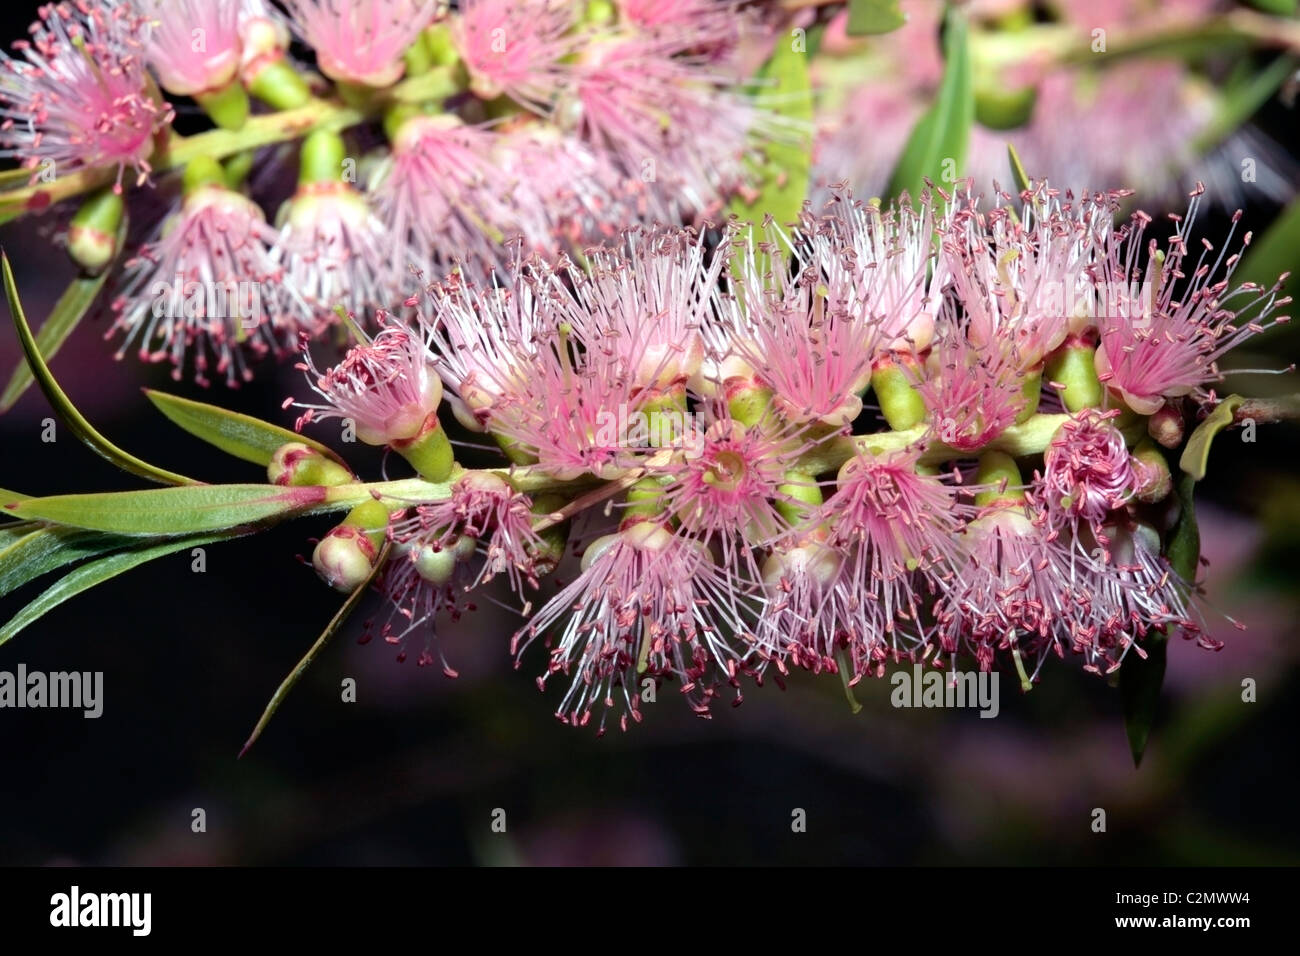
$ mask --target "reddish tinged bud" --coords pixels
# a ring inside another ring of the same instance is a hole
[[[356,479],[347,468],[307,445],[299,442],[289,442],[276,450],[268,467],[268,478],[274,484],[284,486],[333,486],[346,484]]]

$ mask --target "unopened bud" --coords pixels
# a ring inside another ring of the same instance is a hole
[[[268,478],[274,484],[284,486],[335,486],[345,484],[355,480],[353,474],[344,466],[306,444],[298,442],[289,442],[276,449],[268,466]]]
[[[1150,441],[1143,440],[1134,450],[1131,457],[1131,465],[1134,477],[1134,497],[1145,503],[1155,503],[1163,500],[1172,492],[1173,484],[1171,471],[1164,454]]]
[[[312,563],[319,576],[333,588],[344,593],[354,592],[371,574],[387,529],[388,515],[387,507],[372,499],[355,507],[340,525],[331,530],[318,544],[313,553]]]
[[[539,532],[540,543],[534,546],[530,553],[534,574],[540,577],[551,573],[563,558],[569,530],[568,520],[550,526]],[[564,497],[551,493],[537,496],[533,501],[532,512],[540,517],[557,512],[567,503]]]
[[[1175,448],[1182,444],[1185,432],[1185,422],[1181,407],[1167,403],[1149,417],[1147,425],[1148,435],[1165,448]]]
[[[67,235],[67,248],[74,262],[89,274],[95,275],[103,271],[113,260],[117,253],[117,236],[124,212],[124,201],[121,195],[108,188],[88,198],[73,217]]]

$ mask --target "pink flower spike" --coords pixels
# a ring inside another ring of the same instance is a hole
[[[321,405],[296,404],[305,410],[296,423],[299,429],[309,422],[335,418],[351,420],[355,425],[357,437],[368,444],[379,446],[412,438],[419,434],[429,416],[436,414],[442,395],[442,383],[434,367],[434,358],[421,339],[400,325],[389,325],[370,341],[350,349],[342,363],[322,373],[317,370],[309,352],[299,368],[307,372],[310,385],[329,404]]]
[[[239,21],[243,0],[140,0],[140,10],[150,21],[146,55],[163,88],[172,94],[189,96],[223,88],[234,78],[240,66],[242,45],[239,30]]]
[[[320,70],[333,80],[377,88],[392,86],[401,78],[405,70],[403,54],[417,39],[422,30],[432,22],[438,6],[434,0],[286,0],[294,28],[315,51]]]
[[[117,166],[119,190],[124,167],[134,167],[142,183],[150,171],[148,159],[154,148],[154,136],[171,123],[172,109],[155,98],[144,64],[143,48],[146,25],[129,3],[95,4],[57,3],[41,7],[30,39],[13,44],[20,57],[0,52],[0,157],[16,159],[23,167],[61,176],[77,170]]]
[[[184,199],[180,209],[166,220],[152,241],[125,265],[124,291],[112,304],[117,317],[109,333],[126,332],[116,357],[120,358],[134,342],[143,361],[170,361],[174,366],[173,377],[180,379],[188,353],[192,352],[197,382],[207,385],[208,353],[216,355],[215,371],[232,386],[253,376],[244,359],[247,351],[254,359],[285,347],[290,337],[274,319],[283,290],[280,271],[269,250],[276,237],[257,205],[240,194],[212,184],[197,189]]]

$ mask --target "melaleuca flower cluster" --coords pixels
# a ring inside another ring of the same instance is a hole
[[[1027,688],[1053,658],[1109,675],[1158,630],[1217,648],[1191,581],[1180,579],[1164,556],[1172,481],[1164,450],[1181,443],[1183,423],[1213,406],[1223,353],[1280,318],[1277,288],[1230,287],[1237,256],[1190,237],[1199,194],[1163,249],[1147,238],[1149,216],[1120,217],[1121,193],[1065,195],[1044,185],[988,204],[967,190],[887,207],[841,195],[788,230],[634,228],[576,262],[518,253],[509,271],[487,283],[458,272],[430,285],[410,322],[396,321],[328,372],[304,366],[324,402],[303,416],[338,415],[355,422],[358,438],[399,451],[425,479],[424,489],[369,501],[368,532],[391,549],[379,581],[390,610],[371,632],[432,664],[435,626],[459,618],[487,579],[501,575],[523,602],[524,620],[509,643],[520,664],[542,648],[548,659],[538,685],[563,684],[556,715],[576,725],[639,722],[647,687],[675,686],[697,713],[797,669],[837,673],[852,685],[899,662],[1015,668]],[[445,404],[459,425],[495,443],[507,460],[499,467],[468,472],[452,461],[435,414]],[[377,562],[375,547],[359,547],[347,587],[366,579]],[[318,552],[317,567],[337,585],[336,562]],[[564,583],[553,590],[541,580],[559,564]]]
[[[429,0],[82,0],[49,4],[12,55],[0,54],[0,152],[33,172],[27,208],[38,209],[74,174],[108,191],[87,201],[67,230],[67,246],[83,269],[99,273],[114,261],[131,186],[160,190],[170,204],[139,246],[127,251],[113,304],[119,357],[129,350],[206,383],[214,374],[232,385],[251,377],[257,359],[294,352],[302,334],[320,338],[346,314],[365,322],[380,309],[397,310],[420,285],[457,267],[480,281],[507,266],[510,239],[548,258],[612,237],[620,226],[641,222],[686,223],[717,215],[730,198],[755,186],[763,143],[794,134],[739,87],[773,36],[758,17],[731,0],[665,4],[571,0],[464,0],[454,8]],[[175,97],[191,97],[228,139],[185,137],[173,129]],[[286,199],[279,170],[295,162],[293,149],[256,147],[299,139],[297,186]],[[318,74],[293,59],[293,40],[311,52]]]

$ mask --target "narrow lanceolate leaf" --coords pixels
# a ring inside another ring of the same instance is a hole
[[[137,543],[133,548],[88,562],[68,573],[22,609],[0,629],[0,647],[26,627],[60,604],[94,586],[142,564],[184,549],[205,545],[230,538],[231,534],[212,534],[177,538],[155,543]]]
[[[137,544],[138,539],[75,528],[38,526],[23,536],[7,544],[0,552],[0,596],[4,596],[27,583],[49,572],[89,557],[94,557]]]
[[[285,698],[319,654],[355,610],[387,562],[391,546],[391,542],[385,542],[370,573],[362,584],[351,593],[317,639],[277,688],[239,754],[241,758],[258,739]]]
[[[11,491],[7,489],[0,488],[0,504],[28,499],[30,496]]]
[[[787,122],[786,136],[764,145],[765,161],[759,169],[759,185],[751,203],[738,196],[730,204],[730,211],[741,219],[760,225],[767,215],[782,225],[796,221],[807,194],[811,167],[811,137],[813,110],[807,55],[802,42],[784,35],[777,43],[770,59],[759,72],[756,99],[758,103]]]
[[[888,33],[903,26],[907,20],[900,8],[899,0],[850,0],[846,30],[849,35],[868,35]]]
[[[22,309],[11,266],[7,257],[0,253],[6,296],[22,348],[36,380],[50,404],[76,436],[96,452],[119,468],[141,477],[164,484],[181,485],[198,484],[193,479],[159,468],[137,458],[118,448],[96,431],[74,406],[56,382],[44,360]]]
[[[1233,394],[1224,399],[1197,427],[1187,441],[1179,463],[1180,469],[1195,481],[1203,479],[1206,474],[1210,447],[1215,436],[1233,422],[1235,413],[1245,400],[1242,396]]]
[[[1014,181],[1021,192],[1031,189],[1031,181],[1013,144],[1008,143],[1008,156]]]
[[[1119,687],[1128,740],[1135,765],[1140,765],[1155,718],[1167,662],[1168,632],[1153,632],[1141,645],[1146,653],[1145,660],[1132,650],[1126,655],[1120,671]],[[1178,492],[1181,507],[1179,519],[1170,536],[1166,554],[1172,568],[1189,587],[1193,587],[1200,553],[1200,539],[1193,498],[1196,479],[1185,473],[1180,477]]]
[[[21,518],[49,521],[64,525],[126,535],[175,535],[238,528],[305,511],[326,501],[327,489],[319,487],[286,488],[272,485],[235,484],[231,485],[199,485],[162,489],[94,494],[65,495],[30,499],[5,506],[9,513]]]
[[[184,430],[233,456],[264,466],[269,464],[275,451],[286,443],[295,442],[305,444],[342,465],[342,460],[327,446],[289,430],[253,417],[208,404],[145,388],[145,395],[168,419]]]
[[[0,555],[17,542],[33,532],[44,526],[38,522],[7,522],[0,525]]]
[[[955,4],[948,9],[944,43],[945,63],[944,75],[934,103],[923,115],[912,132],[887,187],[889,195],[896,197],[906,192],[914,199],[920,193],[926,178],[937,184],[953,183],[959,176],[965,160],[975,109],[966,14]]]
[[[79,276],[71,282],[33,338],[37,349],[46,362],[51,360],[93,305],[111,271],[111,267],[103,269],[98,276]],[[22,362],[14,371],[0,398],[0,413],[7,411],[15,404],[35,380],[30,363]],[[116,248],[120,250],[124,244],[127,225],[125,215],[118,229]]]
[[[1263,70],[1252,71],[1249,79],[1233,86],[1221,97],[1207,126],[1192,142],[1197,152],[1203,152],[1217,145],[1252,117],[1269,99],[1289,76],[1293,75],[1300,64],[1296,57],[1284,54]]]

